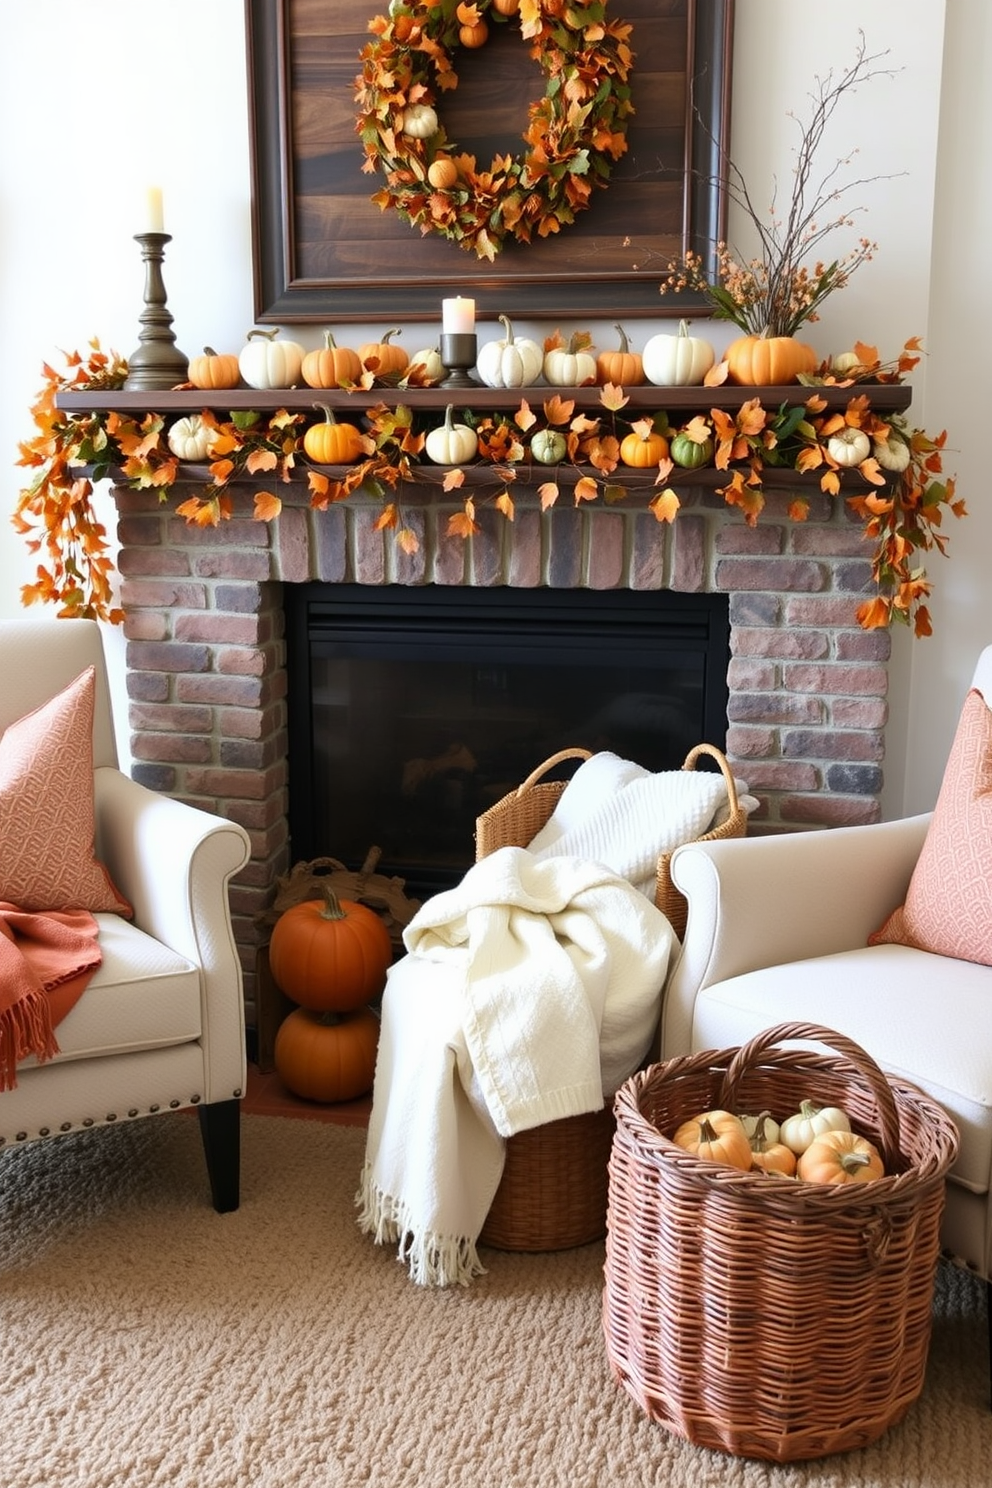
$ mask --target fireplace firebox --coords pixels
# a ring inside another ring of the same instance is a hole
[[[693,745],[703,740],[725,748],[730,634],[727,595],[588,590],[416,587],[308,583],[285,587],[289,720],[289,824],[294,861],[331,856],[356,869],[373,843],[382,849],[378,871],[405,878],[409,894],[422,899],[457,882],[473,859],[475,818],[550,756],[572,746],[612,751],[654,770],[678,768]]]

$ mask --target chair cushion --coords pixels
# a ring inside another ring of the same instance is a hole
[[[55,697],[7,727],[0,741],[0,898],[30,912],[81,909],[131,914],[131,907],[114,886],[106,869],[94,858],[93,733],[95,670],[91,665]]]
[[[200,974],[193,964],[113,912],[96,914],[103,960],[76,1005],[57,1026],[56,1034],[60,1052],[51,1063],[158,1048],[198,1039],[201,1033]],[[37,1062],[31,1057],[20,1067],[29,1068]]]
[[[992,1165],[992,1053],[986,1033],[992,996],[992,970],[966,961],[952,960],[898,945],[880,945],[763,969],[713,984],[698,994],[693,1013],[692,1049],[737,1047],[761,1031],[783,1022],[808,1021],[839,1030],[864,1048],[885,1071],[913,1082],[940,1104],[957,1124],[962,1141],[950,1180],[976,1193],[988,1192]]]
[[[907,892],[906,901],[870,939],[870,944],[896,943],[987,965],[992,964],[992,719],[992,714],[980,692],[972,690],[966,698],[927,835]]]

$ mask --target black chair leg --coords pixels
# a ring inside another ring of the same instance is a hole
[[[240,1099],[201,1104],[197,1108],[214,1209],[220,1213],[237,1210],[240,1200]]]

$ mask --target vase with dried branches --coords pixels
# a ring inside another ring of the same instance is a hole
[[[735,323],[746,335],[793,336],[804,323],[817,321],[823,300],[846,285],[859,267],[873,257],[878,245],[862,235],[844,255],[826,260],[821,251],[827,239],[840,229],[851,229],[865,207],[847,205],[850,193],[881,178],[847,179],[854,155],[836,160],[821,176],[815,161],[834,113],[846,96],[860,86],[893,72],[878,65],[887,53],[869,55],[861,33],[855,59],[838,78],[831,72],[817,79],[809,119],[801,123],[788,209],[781,213],[777,189],[773,189],[769,212],[759,211],[745,176],[732,160],[728,161],[725,188],[728,200],[744,214],[758,251],[748,258],[724,241],[715,245],[715,275],[707,273],[702,254],[690,251],[668,264],[660,288],[661,295],[689,291],[702,294],[709,304],[712,317]]]

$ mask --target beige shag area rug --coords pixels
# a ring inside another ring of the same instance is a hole
[[[600,1331],[603,1246],[535,1257],[486,1251],[488,1273],[470,1288],[441,1292],[416,1289],[391,1250],[375,1248],[356,1228],[354,1204],[364,1143],[363,1129],[257,1116],[245,1118],[242,1207],[221,1217],[209,1205],[196,1120],[177,1115],[33,1145],[0,1157],[0,1480],[5,1488],[322,1488],[365,1486],[447,1488],[967,1488],[989,1482],[992,1442],[983,1286],[942,1267],[926,1391],[902,1423],[867,1450],[794,1466],[748,1462],[686,1445],[646,1419],[611,1379]]]

